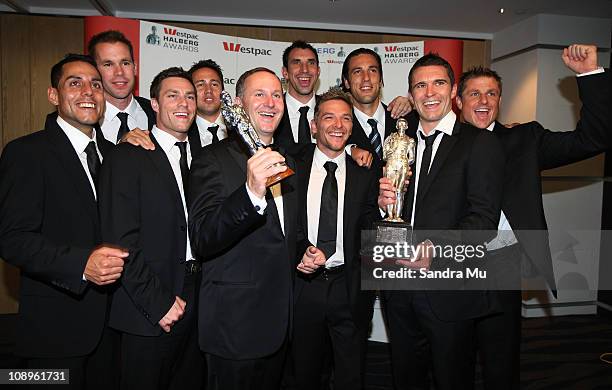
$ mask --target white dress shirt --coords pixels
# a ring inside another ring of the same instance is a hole
[[[198,129],[200,140],[202,147],[212,144],[213,137],[212,133],[207,129],[211,126],[218,125],[217,136],[219,141],[227,137],[227,129],[221,113],[219,114],[214,122],[210,122],[202,117],[196,114],[196,124]]]
[[[314,93],[312,97],[306,104],[300,102],[288,93],[285,93],[285,101],[286,105],[292,132],[294,142],[298,143],[299,131],[299,124],[300,114],[299,109],[303,106],[308,106],[309,108],[307,115],[309,125],[314,116],[316,101]],[[314,143],[316,142],[311,133],[311,142]]]
[[[104,117],[101,120],[100,126],[103,134],[106,139],[113,143],[116,143],[117,137],[121,122],[117,115],[120,112],[124,112],[128,114],[128,126],[130,130],[137,128],[144,130],[148,130],[148,118],[145,112],[132,95],[132,99],[124,111],[120,110],[108,101],[106,101],[106,105]]]
[[[171,135],[155,126],[154,126],[151,132],[166,155],[171,166],[181,197],[185,218],[186,222],[188,218],[183,184],[180,166],[180,155],[181,155],[179,147],[174,144],[177,142],[182,142]],[[186,255],[185,259],[189,261],[194,258],[192,254],[189,237],[187,232],[185,232],[186,244]],[[192,157],[189,142],[187,142],[187,163],[190,168]]]
[[[58,115],[57,122],[68,138],[76,153],[80,161],[87,176],[95,199],[97,199],[97,192],[87,164],[87,155],[85,151],[86,148],[91,141],[95,142],[97,153],[101,163],[102,162],[102,158],[96,138],[96,134],[95,127],[92,131],[92,138],[90,138],[81,131],[68,123]]]
[[[336,251],[330,258],[326,260],[325,267],[330,268],[344,264],[343,232],[344,200],[346,177],[346,154],[342,153],[338,157],[331,159],[321,152],[317,146],[314,152],[308,187],[307,198],[308,239],[312,244],[316,246],[318,235],[319,221],[321,202],[322,187],[327,174],[324,164],[328,161],[332,161],[338,165],[335,174],[338,186],[338,209],[336,240]]]
[[[436,153],[442,139],[446,135],[452,135],[456,117],[455,113],[452,110],[444,116],[433,130],[428,134],[432,135],[434,131],[438,130],[439,132],[436,137],[432,146],[432,153],[428,172],[434,161]],[[410,223],[414,227],[415,206],[417,193],[418,193],[420,169],[426,142],[417,134],[417,152],[416,163],[413,170],[413,175],[415,186],[414,197],[412,200],[412,211]],[[426,136],[420,121],[416,132]]]

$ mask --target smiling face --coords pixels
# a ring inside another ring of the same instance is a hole
[[[353,122],[352,107],[345,101],[341,99],[333,99],[320,103],[316,116],[311,123],[311,130],[317,141],[317,146],[327,157],[334,158],[343,153],[347,141],[352,131]]]
[[[192,80],[196,88],[197,94],[197,114],[210,122],[215,122],[220,112],[221,102],[220,96],[222,89],[222,81],[216,71],[210,68],[201,68],[193,72],[192,76]]]
[[[440,65],[431,65],[417,68],[413,73],[411,82],[410,91],[414,101],[416,109],[420,117],[420,122],[426,134],[433,130],[442,118],[452,110],[452,99],[454,99],[456,94],[456,86],[451,84],[446,68]]]
[[[245,79],[244,86],[244,90],[241,95],[236,98],[236,103],[240,105],[245,109],[254,128],[264,143],[268,144],[271,143],[274,132],[278,126],[284,111],[284,101],[282,93],[282,87],[279,79],[275,74],[264,71],[259,71],[250,75]]]
[[[282,67],[282,75],[288,81],[287,90],[288,93],[300,102],[305,103],[312,98],[314,92],[314,88],[320,74],[320,69],[315,55],[310,49],[294,48],[289,54],[287,67]]]
[[[196,95],[195,90],[191,82],[181,77],[169,77],[161,81],[158,98],[151,99],[151,105],[156,114],[157,127],[162,130],[167,132],[180,140],[185,140],[187,137],[187,133],[195,116],[196,106]]]
[[[458,108],[461,109],[461,120],[481,129],[485,129],[496,120],[499,112],[499,107],[501,100],[501,93],[498,82],[493,77],[475,77],[466,81],[462,96],[457,96],[456,101]]]
[[[57,88],[50,87],[48,90],[48,99],[51,104],[57,107],[59,116],[71,125],[82,131],[89,136],[93,128],[99,121],[104,111],[104,98],[102,82],[99,74],[95,67],[88,63],[80,61],[68,62],[62,66],[62,73]]]
[[[95,59],[97,66],[102,78],[107,100],[116,106],[123,109],[123,104],[127,105],[131,98],[135,85],[137,72],[136,65],[131,57],[129,49],[127,45],[121,42],[109,43],[100,43],[95,46]]]
[[[378,105],[382,83],[380,68],[377,61],[372,55],[366,54],[360,54],[350,59],[348,70],[348,79],[344,80],[345,88],[350,92],[355,106],[359,108],[370,106],[377,107]]]

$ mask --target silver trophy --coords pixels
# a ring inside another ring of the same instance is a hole
[[[236,129],[239,135],[246,145],[251,155],[255,154],[258,150],[266,147],[261,140],[253,126],[247,113],[242,106],[234,104],[231,95],[226,91],[221,91],[221,98],[222,103],[221,110],[223,117],[227,124]],[[265,186],[269,187],[277,183],[285,178],[294,174],[294,171],[288,166],[286,170],[268,178]],[[283,161],[280,165],[286,165]]]
[[[383,148],[383,158],[386,162],[385,171],[385,175],[391,182],[395,189],[396,203],[387,206],[387,217],[382,221],[376,224],[377,228],[377,241],[391,243],[404,241],[408,241],[411,229],[410,224],[406,222],[401,218],[406,190],[405,182],[409,178],[410,166],[415,162],[415,140],[407,135],[408,124],[405,119],[401,118],[396,123],[397,132],[393,133],[384,141]]]

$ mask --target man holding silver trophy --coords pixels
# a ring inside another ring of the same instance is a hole
[[[273,389],[279,387],[292,311],[293,263],[295,256],[297,194],[294,174],[279,182],[284,172],[294,168],[293,161],[268,147],[285,109],[280,79],[267,68],[255,68],[244,73],[237,81],[236,107],[225,107],[226,122],[234,124],[238,131],[231,131],[229,137],[211,146],[193,160],[189,201],[189,219],[190,235],[195,253],[203,260],[199,312],[199,346],[205,353],[208,366],[208,390]]]

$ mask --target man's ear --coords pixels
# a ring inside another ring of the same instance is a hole
[[[234,100],[234,103],[239,106],[242,107],[244,107],[242,100],[239,96],[236,96]]]
[[[460,96],[456,96],[455,98],[455,102],[458,109],[461,110],[462,110],[462,101]]]
[[[48,96],[48,100],[50,103],[51,104],[56,107],[59,106],[59,102],[58,93],[57,89],[53,87],[49,87],[47,91]]]
[[[152,98],[154,99],[151,99],[151,106],[154,111],[154,112],[159,113],[159,104],[157,99],[156,98]]]

